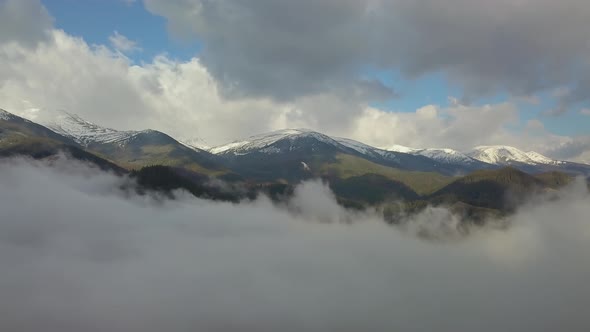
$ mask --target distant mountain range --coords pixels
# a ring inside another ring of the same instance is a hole
[[[509,146],[481,146],[465,152],[448,149],[416,149],[400,146],[383,149],[345,138],[332,137],[306,129],[287,129],[259,135],[206,150],[183,143],[164,133],[155,130],[121,131],[103,127],[87,121],[74,114],[63,112],[43,125],[27,120],[0,109],[0,156],[27,155],[37,159],[51,157],[63,150],[75,158],[87,161],[118,173],[131,173],[148,189],[169,190],[182,187],[198,196],[235,200],[246,197],[254,197],[257,192],[265,192],[274,198],[289,194],[295,184],[307,179],[320,178],[328,183],[341,203],[350,207],[376,206],[402,201],[407,209],[421,208],[429,204],[450,204],[470,217],[507,212],[514,208],[504,197],[510,191],[510,197],[523,197],[527,194],[550,191],[568,183],[575,175],[590,176],[590,165],[554,160],[535,152],[525,152]],[[212,176],[233,185],[231,192],[222,192],[207,185]]]
[[[397,145],[386,148],[376,148],[360,142],[345,138],[330,137],[307,129],[289,129],[253,136],[243,140],[212,148],[210,152],[219,156],[232,156],[239,159],[249,154],[286,154],[319,144],[330,146],[339,151],[356,154],[383,164],[406,169],[425,171],[432,171],[448,175],[460,174],[480,169],[492,169],[507,166],[511,166],[529,172],[562,171],[574,174],[588,174],[590,165],[564,161],[554,160],[533,151],[525,152],[511,146],[478,146],[469,151],[463,152],[446,148],[434,148],[418,149]]]

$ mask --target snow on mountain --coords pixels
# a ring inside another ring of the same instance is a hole
[[[402,152],[400,151],[389,151],[384,149],[376,148],[360,142],[351,139],[343,138],[334,138],[337,142],[344,146],[348,148],[356,151],[364,155],[375,156],[379,156],[387,158],[391,160],[396,159],[396,155],[395,152]]]
[[[204,150],[206,151],[211,149],[211,146],[206,143],[203,139],[197,138],[191,138],[187,139],[183,139],[177,141],[187,147],[193,149],[200,150]]]
[[[210,149],[209,152],[216,154],[234,154],[238,155],[243,154],[247,154],[255,151],[270,154],[282,152],[279,148],[270,146],[279,141],[287,139],[293,141],[300,138],[313,138],[327,144],[337,146],[338,142],[326,135],[322,134],[306,129],[285,129],[259,135],[252,136],[242,141],[237,141]]]
[[[558,165],[564,162],[553,160],[533,151],[529,152],[525,152],[516,148],[508,146],[478,146],[473,149],[468,155],[476,159],[487,163],[499,165],[507,165],[517,163],[531,165]]]
[[[529,157],[529,158],[539,164],[548,164],[552,165],[563,164],[563,162],[561,161],[553,160],[545,156],[533,151],[530,151],[525,154]]]
[[[7,120],[5,121],[16,120],[23,121],[25,122],[32,123],[30,120],[26,119],[4,110],[5,109],[0,109],[0,120]]]
[[[122,146],[124,145],[139,134],[153,132],[153,130],[135,131],[119,131],[114,129],[102,127],[87,121],[74,114],[65,112],[61,112],[53,120],[45,124],[50,129],[60,134],[71,138],[81,145],[87,146],[93,143],[114,143]]]
[[[417,149],[398,145],[394,145],[384,149],[376,148],[360,142],[344,138],[335,138],[307,129],[285,129],[263,134],[252,136],[244,140],[231,143],[209,149],[212,154],[228,154],[241,155],[250,153],[255,151],[269,154],[280,153],[285,147],[272,146],[274,143],[285,140],[290,140],[292,144],[298,139],[305,138],[312,138],[323,143],[342,149],[348,148],[366,156],[387,158],[391,160],[396,159],[396,153],[402,153],[426,157],[441,163],[471,165],[481,162],[496,165],[524,164],[529,165],[546,165],[557,166],[565,162],[553,160],[533,151],[525,152],[511,146],[479,146],[465,154],[452,149],[438,148]],[[58,133],[71,138],[80,144],[86,146],[93,143],[112,143],[123,146],[138,135],[153,132],[153,130],[135,131],[123,131],[102,127],[87,121],[76,115],[61,111],[52,122],[44,124],[49,128]],[[196,150],[202,149],[202,141],[198,140],[181,143]],[[0,109],[0,119],[12,119],[15,115]],[[291,150],[294,145],[287,147]]]
[[[272,146],[275,142],[285,139],[292,139],[304,137],[311,137],[341,149],[348,149],[353,150],[363,155],[375,158],[384,158],[390,160],[394,160],[398,159],[400,153],[426,157],[437,161],[452,164],[465,164],[469,165],[480,162],[455,150],[447,149],[416,149],[398,145],[391,146],[387,149],[378,148],[347,138],[331,137],[306,129],[287,129],[272,132],[267,134],[253,136],[245,140],[233,142],[228,144],[212,148],[209,151],[214,154],[236,154],[234,155],[246,154],[255,151],[265,153],[278,153],[282,150]]]
[[[15,116],[12,114],[2,109],[0,109],[0,120],[10,120],[14,118]]]
[[[388,147],[383,148],[381,149],[388,151],[406,153],[411,154],[416,152],[421,150],[400,145],[393,145]]]
[[[393,145],[385,149],[385,150],[405,153],[415,155],[420,155],[434,160],[439,162],[451,164],[470,164],[477,163],[478,161],[456,150],[445,148],[432,148],[422,149],[412,148],[400,145]]]
[[[417,154],[442,162],[453,164],[469,164],[478,163],[478,160],[468,156],[467,155],[456,150],[445,148],[429,148],[427,149],[422,149],[415,152]]]

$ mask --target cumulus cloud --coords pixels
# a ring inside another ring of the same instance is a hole
[[[54,168],[18,161],[0,163],[0,264],[4,273],[0,284],[0,308],[3,313],[0,328],[4,331],[54,331],[73,330],[96,331],[335,331],[380,331],[387,330],[420,331],[541,331],[554,330],[585,331],[589,328],[586,309],[590,305],[589,264],[584,264],[590,241],[588,193],[585,189],[572,190],[564,199],[531,206],[518,213],[507,230],[484,230],[462,240],[438,243],[421,240],[386,224],[370,213],[358,216],[340,209],[323,185],[311,182],[298,189],[291,213],[264,200],[239,205],[204,201],[185,196],[179,200],[155,203],[149,198],[132,196],[125,199],[112,188],[122,179],[74,164]],[[342,223],[344,215],[353,222]]]
[[[548,151],[550,155],[554,156],[554,157],[566,160],[573,160],[585,163],[590,163],[590,136],[579,136],[577,137],[569,138],[561,144],[555,146],[550,150]]]
[[[440,72],[463,87],[467,98],[506,92],[514,96],[529,96],[537,92],[568,85],[573,92],[561,98],[560,107],[588,101],[590,91],[584,78],[589,76],[590,66],[587,59],[590,51],[586,32],[589,28],[590,4],[583,0],[552,1],[548,0],[499,1],[486,3],[463,0],[434,0],[422,1],[398,0],[334,1],[330,0],[274,1],[145,0],[146,7],[154,13],[166,17],[173,34],[187,37],[194,36],[205,43],[203,62],[227,91],[280,98],[292,97],[334,85],[353,84],[366,66],[399,70],[409,78]]]
[[[427,105],[413,112],[402,113],[388,112],[374,108],[367,108],[352,122],[351,131],[351,136],[361,141],[370,142],[376,146],[387,147],[396,144],[419,148],[438,147],[451,147],[461,150],[467,150],[478,145],[494,145],[499,144],[516,146],[528,150],[534,150],[544,153],[550,148],[566,142],[570,138],[553,134],[547,131],[539,121],[529,121],[524,128],[520,128],[519,110],[514,103],[508,102],[496,104],[476,105],[465,105],[456,100],[451,106],[442,107],[435,105]]]
[[[226,101],[217,93],[217,88],[207,70],[194,58],[187,62],[176,62],[164,56],[156,57],[150,64],[132,65],[127,58],[104,46],[90,46],[82,39],[73,37],[60,30],[53,30],[49,40],[40,43],[34,51],[16,44],[0,44],[0,58],[3,64],[0,68],[0,96],[3,108],[38,121],[52,118],[51,111],[61,109],[76,113],[93,122],[118,129],[158,129],[178,137],[199,137],[216,144],[228,142],[233,135],[242,136],[273,129],[274,121],[279,121],[289,110],[265,100],[248,99],[237,101]],[[268,119],[262,123],[260,117]]]

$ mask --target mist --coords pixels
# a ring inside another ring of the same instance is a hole
[[[376,212],[351,212],[339,207],[327,186],[318,182],[306,182],[296,189],[294,198],[285,206],[277,206],[266,198],[235,204],[201,200],[179,191],[174,201],[151,195],[139,196],[120,188],[132,184],[130,179],[118,177],[73,161],[58,159],[52,165],[21,159],[0,162],[0,331],[15,331],[397,331],[588,331],[590,327],[590,262],[590,198],[586,185],[576,184],[561,193],[559,199],[534,199],[509,219],[509,228],[479,228],[462,237],[448,236],[446,241],[429,241],[415,235],[417,228],[453,230],[453,223],[446,223],[448,211],[436,207],[414,217],[404,229],[387,225]]]

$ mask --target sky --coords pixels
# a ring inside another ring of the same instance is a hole
[[[534,150],[556,158],[590,163],[590,7],[585,0],[500,0],[493,3],[462,0],[415,1],[403,0],[303,0],[299,1],[253,0],[82,0],[0,0],[0,107],[34,120],[49,119],[57,109],[75,113],[98,124],[119,129],[158,129],[182,140],[197,139],[210,147],[276,129],[304,127],[332,135],[352,138],[374,146],[447,147],[466,151],[477,145],[511,145],[526,150]]]

